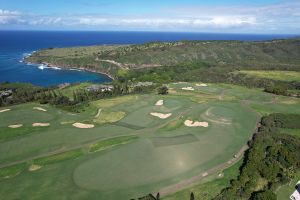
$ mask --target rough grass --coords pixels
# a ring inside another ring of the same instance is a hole
[[[104,150],[110,148],[120,145],[126,144],[131,142],[139,138],[136,136],[125,136],[123,137],[119,137],[111,139],[104,140],[94,144],[90,145],[89,150],[89,152],[95,152]]]
[[[281,130],[280,128],[280,133],[286,134],[294,136],[300,137],[300,130],[298,129],[290,129],[282,128]]]
[[[84,154],[82,150],[80,149],[76,149],[78,150],[74,150],[58,154],[46,157],[44,157],[33,160],[33,164],[41,166],[43,166],[60,162],[67,160],[75,159]]]
[[[0,178],[10,178],[15,176],[19,174],[26,169],[27,165],[26,163],[22,163],[20,164],[19,164],[3,168],[0,169]]]
[[[105,111],[101,111],[100,115],[96,118],[93,121],[97,123],[113,123],[118,121],[125,117],[126,113],[121,111],[117,112],[111,112]]]
[[[182,126],[183,126],[185,118],[181,117],[179,119],[175,119],[175,120],[170,122],[166,125],[159,129],[159,131],[170,131],[175,130],[181,127]]]
[[[72,85],[62,89],[60,89],[56,90],[60,92],[64,95],[68,97],[73,100],[73,93],[77,91],[81,91],[86,89],[89,86],[93,84],[91,83],[82,83],[78,84]]]
[[[114,106],[136,100],[136,96],[134,95],[126,95],[128,96],[114,97],[116,98],[104,99],[91,102],[91,106],[92,105],[98,108],[110,108]]]
[[[292,71],[279,71],[257,70],[242,70],[235,73],[237,73],[248,74],[246,75],[262,78],[277,80],[286,81],[300,81],[300,72]]]

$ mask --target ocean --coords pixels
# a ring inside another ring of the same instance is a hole
[[[202,33],[179,33],[157,32],[96,32],[91,31],[87,32],[75,31],[0,31],[0,82],[8,81],[11,82],[25,82],[43,86],[49,86],[67,82],[69,83],[84,82],[88,81],[98,83],[108,82],[112,80],[105,75],[83,71],[79,71],[71,70],[44,68],[37,65],[29,65],[19,61],[21,61],[23,57],[38,49],[54,47],[63,47],[114,44],[139,44],[152,41],[167,41],[190,40],[231,40],[254,41],[289,38],[294,37],[294,35],[269,35],[247,34],[224,34]]]

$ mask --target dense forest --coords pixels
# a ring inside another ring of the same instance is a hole
[[[281,133],[281,128],[300,129],[300,115],[290,114],[272,114],[261,119],[261,126],[258,131],[253,137],[253,141],[249,142],[250,148],[247,152],[244,159],[244,163],[240,170],[240,174],[237,180],[232,180],[229,188],[224,189],[216,199],[218,200],[223,199],[251,199],[256,200],[260,199],[277,200],[276,196],[274,192],[280,185],[287,184],[293,178],[295,174],[300,168],[300,137],[293,136]]]

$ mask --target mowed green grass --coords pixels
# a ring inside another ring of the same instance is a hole
[[[26,166],[20,166],[5,168],[2,172],[6,178],[0,178],[0,196],[5,196],[9,199],[16,199],[21,196],[25,199],[128,199],[140,197],[151,192],[155,193],[168,186],[200,174],[217,165],[226,162],[233,157],[248,140],[253,132],[258,118],[257,109],[253,109],[253,105],[267,107],[269,112],[280,110],[286,103],[290,103],[289,99],[278,99],[277,103],[272,103],[272,97],[259,90],[251,90],[235,86],[218,84],[210,84],[206,87],[196,87],[194,83],[182,83],[186,86],[191,85],[195,86],[195,91],[187,92],[181,90],[181,85],[175,84],[176,93],[164,96],[152,94],[126,96],[91,102],[84,112],[77,114],[68,113],[50,106],[34,104],[26,104],[10,107],[11,111],[0,113],[0,129],[7,129],[8,125],[22,122],[25,126],[14,131],[31,128],[31,124],[37,120],[50,123],[50,127],[5,139],[0,142],[0,156],[1,164],[7,164],[25,159]],[[218,187],[225,187],[230,177],[235,176],[235,172],[228,176],[224,173],[224,178],[219,178],[211,185],[204,185],[195,183],[194,190],[200,195],[205,194],[210,197],[218,193]],[[99,108],[107,113],[124,112],[125,116],[117,122],[97,123],[93,121]],[[208,122],[209,127],[186,127],[183,123],[185,119]],[[96,128],[88,129],[78,129],[72,126],[72,122],[94,122]],[[150,115],[151,112],[172,113],[172,117],[161,119]],[[42,165],[41,169],[34,171],[27,171],[31,164]],[[47,112],[33,110],[34,105],[45,108]],[[158,100],[164,100],[164,106],[154,106]],[[291,104],[291,111],[297,112],[294,100]],[[26,118],[19,117],[17,113],[22,113]],[[210,193],[209,187],[213,188]]]
[[[230,167],[222,171],[220,171],[205,178],[198,183],[195,184],[179,191],[175,193],[162,198],[162,200],[188,200],[190,196],[191,192],[193,192],[195,196],[195,199],[208,200],[210,200],[217,196],[222,190],[230,185],[230,181],[238,176],[239,172],[239,168],[240,168],[242,164],[242,160],[241,160]]]
[[[300,81],[300,72],[292,71],[288,71],[266,70],[241,70],[234,73],[239,73],[246,74],[250,76],[254,76],[256,77],[269,79],[285,81]]]

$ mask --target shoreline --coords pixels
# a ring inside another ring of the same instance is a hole
[[[27,61],[27,57],[28,59],[32,54],[36,52],[37,51],[32,51],[32,52],[23,57],[20,61],[28,65],[36,66],[40,65],[44,65],[48,68],[53,69],[59,70],[57,69],[69,70],[73,70],[89,72],[99,74],[104,75],[111,79],[111,81],[115,80],[115,79],[111,74],[94,70],[89,69],[82,67],[74,67],[58,66],[50,63],[44,62],[38,63],[34,63]]]
[[[50,68],[55,69],[60,68],[58,69],[70,70],[74,70],[83,71],[99,74],[105,75],[106,76],[113,80],[115,80],[115,78],[111,75],[107,73],[94,70],[89,69],[82,67],[72,67],[60,66],[54,65],[50,63],[44,62],[40,63],[39,63],[36,65],[42,64],[40,65],[45,65]],[[30,64],[34,64],[36,63],[32,63]]]

